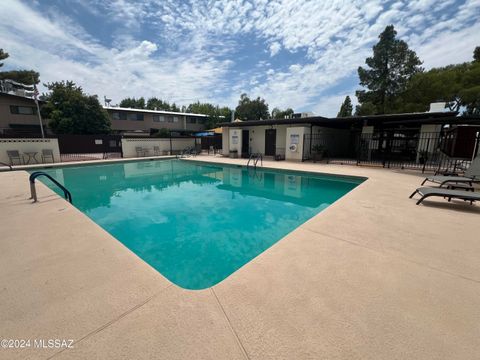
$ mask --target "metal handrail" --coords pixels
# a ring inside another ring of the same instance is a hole
[[[184,148],[181,153],[179,157],[182,158],[185,156],[186,158],[187,156],[185,155],[196,156],[197,152],[196,153],[196,148],[194,147],[189,146],[189,147]]]
[[[249,158],[248,162],[247,163],[247,168],[249,167],[250,163],[250,161],[253,161],[253,164],[256,169],[257,164],[260,159],[261,163],[261,166],[263,166],[263,155],[260,153],[252,153]]]
[[[35,179],[40,176],[44,176],[48,178],[49,179],[61,189],[63,190],[65,199],[71,203],[72,203],[72,197],[70,192],[61,184],[51,176],[50,175],[46,173],[41,171],[37,171],[32,173],[29,178],[31,193],[31,199],[33,199],[35,203],[36,201],[37,203],[37,198],[35,184]]]
[[[9,168],[12,172],[13,168],[12,165],[2,162],[0,162],[0,165],[3,165],[9,167]]]

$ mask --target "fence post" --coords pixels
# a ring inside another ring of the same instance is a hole
[[[382,167],[385,168],[386,163],[386,159],[387,143],[384,136],[384,131],[380,132],[379,145],[379,150],[382,151]],[[385,146],[385,147],[382,146],[385,144]],[[384,140],[385,142],[384,144]]]
[[[430,136],[428,136],[427,139],[427,143],[426,150],[424,151],[426,155],[425,156],[422,169],[422,173],[426,172],[425,171],[426,166],[428,159],[428,151],[430,148],[429,144],[430,142]]]
[[[480,132],[477,132],[476,134],[476,138],[473,152],[472,157],[472,162],[475,159],[478,153],[478,151],[480,143]]]
[[[360,162],[361,153],[362,149],[362,134],[358,134],[360,135],[358,140],[357,147],[357,161],[356,165],[359,166]]]
[[[303,137],[303,142],[302,153],[302,157],[301,161],[304,162],[305,160],[305,145],[306,139],[306,135],[304,132]]]
[[[171,131],[169,131],[169,135],[170,149],[170,155],[173,155],[172,138],[171,135]]]

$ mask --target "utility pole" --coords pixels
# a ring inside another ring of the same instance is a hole
[[[39,93],[34,80],[33,76],[32,75],[32,79],[34,90],[34,94],[33,92],[34,97],[35,105],[36,103],[37,112],[39,120],[42,138],[42,139],[45,138],[44,132],[42,119],[40,111],[40,109],[37,97]]]

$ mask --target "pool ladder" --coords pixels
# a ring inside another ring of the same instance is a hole
[[[196,149],[193,147],[188,147],[184,149],[183,150],[180,155],[181,156],[177,156],[177,158],[180,158],[192,156],[195,157],[197,154]]]
[[[260,160],[261,164],[262,167],[263,165],[263,157],[261,153],[252,153],[249,158],[248,162],[247,163],[247,169],[250,165],[251,160],[253,165],[255,169],[257,166],[258,161]]]
[[[65,199],[71,203],[72,203],[72,198],[71,194],[65,187],[52,177],[46,173],[41,171],[37,171],[32,173],[29,178],[31,194],[31,199],[33,199],[35,203],[36,201],[37,203],[37,197],[35,185],[35,179],[40,176],[44,176],[48,178],[49,179],[62,190],[63,190]]]

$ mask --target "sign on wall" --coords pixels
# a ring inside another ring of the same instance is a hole
[[[299,134],[291,134],[290,137],[290,144],[298,144],[299,142]]]

